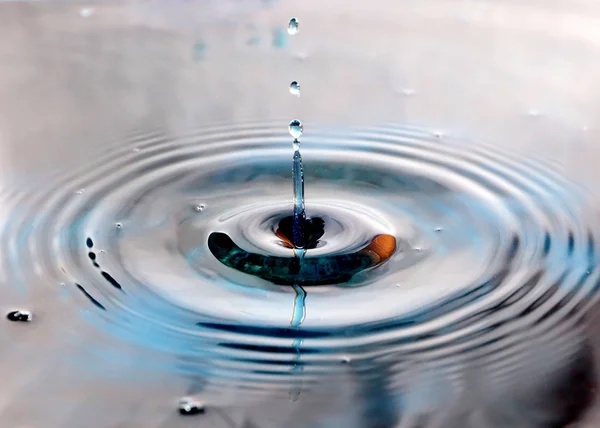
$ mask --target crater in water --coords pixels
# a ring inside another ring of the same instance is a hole
[[[313,220],[304,262],[294,266],[288,221],[292,211],[289,137],[279,126],[251,125],[209,128],[177,136],[157,134],[138,136],[77,172],[46,183],[26,199],[6,196],[4,211],[15,213],[2,224],[3,280],[22,296],[5,304],[23,303],[23,295],[42,313],[49,294],[55,293],[68,317],[69,353],[105,360],[118,355],[143,355],[137,368],[150,377],[166,371],[198,383],[215,398],[242,390],[239,407],[268,395],[293,397],[300,409],[305,400],[349,400],[350,405],[314,412],[335,421],[361,421],[362,426],[393,426],[401,422],[450,427],[560,426],[580,417],[595,381],[584,321],[597,301],[600,284],[597,266],[598,223],[583,193],[553,172],[527,160],[508,158],[491,149],[470,146],[446,136],[442,143],[429,132],[410,128],[387,128],[338,132],[314,129],[302,142],[306,184],[306,211]],[[261,426],[261,414],[254,412],[252,425]],[[579,389],[569,379],[577,372]],[[192,404],[182,411],[195,412]]]

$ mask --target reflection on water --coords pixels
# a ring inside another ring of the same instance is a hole
[[[284,427],[428,428],[563,427],[580,419],[593,403],[596,386],[595,334],[589,332],[600,289],[597,252],[599,227],[585,194],[554,171],[527,159],[515,159],[489,148],[469,147],[443,133],[405,127],[343,129],[334,125],[313,126],[302,141],[308,199],[305,205],[311,219],[303,262],[294,257],[289,217],[292,213],[289,138],[281,122],[227,123],[216,127],[185,116],[174,87],[183,83],[165,78],[176,61],[145,71],[134,64],[153,62],[152,45],[104,46],[93,32],[80,37],[54,30],[21,53],[0,45],[15,60],[6,79],[19,82],[22,64],[49,71],[54,80],[37,85],[39,104],[14,101],[14,110],[3,108],[0,123],[16,121],[18,111],[32,109],[40,119],[8,135],[23,144],[6,150],[7,171],[45,169],[58,158],[80,159],[76,152],[88,150],[85,142],[110,135],[91,132],[98,117],[76,119],[81,97],[106,114],[100,122],[122,127],[124,114],[104,94],[105,86],[126,89],[145,80],[166,85],[131,101],[127,113],[146,120],[124,140],[120,131],[90,159],[43,175],[34,188],[16,189],[15,181],[1,182],[0,274],[6,318],[1,334],[6,395],[0,418],[17,426],[137,426]],[[40,123],[71,130],[81,144],[64,143],[74,154],[51,150],[36,156],[30,142],[61,140]],[[216,49],[199,38],[189,49],[199,69]],[[228,117],[231,111],[216,98],[200,112]],[[73,19],[102,22],[102,12],[82,12]],[[285,29],[276,28],[272,43],[284,49]],[[64,62],[47,54],[58,46],[64,47]],[[87,86],[86,73],[94,71],[96,86]],[[300,95],[298,82],[291,82],[290,93]],[[303,126],[298,122],[289,129],[299,136]],[[57,98],[64,102],[60,109],[49,108]],[[298,32],[298,24],[290,22],[287,31]],[[150,111],[153,105],[164,106],[161,114]],[[17,42],[27,32],[15,29]],[[177,127],[163,117],[177,117]],[[110,74],[119,67],[131,73]]]
[[[85,316],[70,322],[76,338],[79,325],[91,325],[105,336],[105,346],[120,343],[142,350],[148,375],[158,371],[201,380],[200,393],[214,395],[244,391],[243,398],[236,394],[235,405],[247,410],[264,397],[291,397],[289,413],[301,415],[285,421],[285,426],[319,426],[320,421],[346,426],[369,427],[419,426],[426,427],[558,427],[578,418],[588,405],[595,383],[595,366],[584,325],[600,285],[597,268],[597,225],[585,219],[586,204],[579,191],[550,171],[502,157],[491,151],[444,146],[417,129],[390,128],[342,133],[317,131],[304,142],[311,159],[306,175],[311,197],[306,204],[316,224],[298,271],[293,269],[294,249],[280,237],[289,234],[290,194],[289,151],[284,132],[263,126],[223,127],[133,142],[144,149],[135,153],[127,143],[75,175],[49,182],[20,206],[3,231],[4,252],[13,284],[28,288],[42,277],[49,283],[65,283],[70,296],[67,305],[85,311]],[[268,410],[249,417],[257,427],[268,426]],[[339,259],[350,258],[358,270],[347,276]],[[238,249],[241,266],[231,261],[232,244]],[[304,290],[276,284],[302,284],[314,284]],[[78,196],[71,190],[83,187],[87,190]],[[187,416],[200,413],[191,404]]]

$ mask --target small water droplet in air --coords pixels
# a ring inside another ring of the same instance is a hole
[[[94,9],[92,8],[84,8],[80,9],[80,16],[87,18],[93,15],[94,11]]]
[[[288,24],[288,34],[290,35],[294,35],[298,33],[299,29],[299,24],[297,19],[295,18],[291,18]]]
[[[437,130],[439,131],[435,131],[432,133],[434,137],[438,139],[442,139],[446,134],[446,132],[445,131]]]
[[[416,252],[421,252],[423,251],[421,247],[415,247],[414,250]]]
[[[436,227],[435,230],[435,232],[442,232],[443,229],[440,227]]]
[[[302,135],[303,131],[303,126],[300,121],[296,120],[292,120],[289,125],[288,130],[289,128],[289,132],[294,139],[297,139]]]
[[[81,188],[82,189],[78,189],[76,192],[76,194],[80,195],[84,193],[85,191],[85,189]]]
[[[343,357],[341,361],[342,364],[350,364],[352,361],[350,357]]]
[[[401,90],[401,94],[405,96],[411,96],[415,94],[417,92],[413,89],[409,88],[405,88]]]
[[[16,310],[18,311],[13,311],[8,313],[7,315],[7,319],[14,322],[27,322],[31,321],[33,317],[31,313],[31,312],[24,310]]]
[[[181,415],[192,415],[201,414],[205,413],[205,409],[203,405],[188,398],[180,399],[178,410]]]
[[[296,139],[293,142],[293,149],[294,151],[298,151],[300,148],[300,141]]]
[[[122,229],[122,223],[118,222],[115,224],[116,229],[117,228],[118,229]]]
[[[196,206],[195,204],[194,211],[198,212],[198,213],[203,211],[205,209],[205,205],[203,204],[197,204]]]
[[[142,150],[138,147],[135,147],[131,150],[135,153],[137,153],[141,151]]]
[[[297,81],[292,81],[289,86],[289,90],[292,95],[300,96],[300,86]]]

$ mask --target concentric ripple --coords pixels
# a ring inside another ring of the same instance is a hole
[[[269,225],[291,212],[290,150],[285,131],[281,126],[247,125],[209,128],[183,135],[147,134],[99,157],[96,162],[38,187],[35,193],[20,197],[6,192],[3,201],[7,215],[2,224],[2,273],[4,281],[34,297],[41,282],[58,293],[68,289],[69,303],[87,310],[79,323],[91,323],[110,337],[148,349],[149,360],[161,361],[162,367],[201,374],[214,384],[231,383],[258,388],[290,386],[291,378],[301,377],[303,388],[346,370],[340,362],[370,361],[368,368],[385,366],[392,385],[411,383],[397,379],[418,361],[427,361],[431,370],[452,373],[472,359],[484,358],[492,376],[523,376],[517,367],[532,367],[529,350],[533,343],[552,346],[553,354],[538,357],[551,365],[573,357],[580,339],[580,322],[597,300],[600,283],[597,267],[598,227],[582,192],[552,172],[529,161],[511,159],[491,150],[446,139],[441,141],[423,130],[392,127],[349,132],[313,131],[303,140],[308,214],[328,219],[322,243],[305,257],[342,253],[362,246],[376,234],[392,234],[398,243],[397,252],[383,265],[357,275],[348,283],[310,288],[306,300],[306,318],[299,328],[289,326],[296,292],[290,287],[282,287],[222,266],[210,253],[206,243],[211,232],[227,232],[245,250],[268,255],[292,256],[292,250],[283,246]],[[513,372],[501,371],[509,359]]]

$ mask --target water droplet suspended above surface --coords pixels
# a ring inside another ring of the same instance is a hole
[[[288,24],[288,30],[287,30],[289,35],[294,35],[298,33],[299,29],[299,24],[297,19],[295,18],[291,18]]]
[[[303,127],[302,123],[298,120],[292,120],[289,125],[288,129],[291,136],[295,139],[297,139],[302,135],[303,131]]]
[[[289,90],[292,95],[300,96],[300,86],[297,81],[292,81],[289,86]]]

